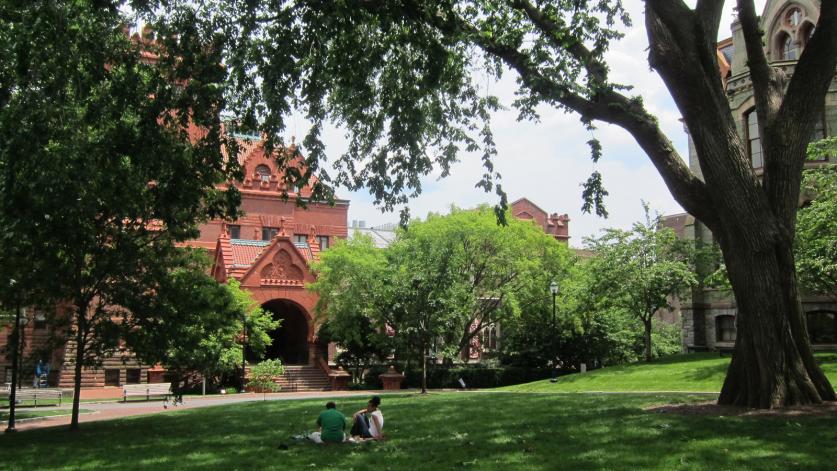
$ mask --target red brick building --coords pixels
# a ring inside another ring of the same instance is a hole
[[[527,198],[523,197],[513,202],[510,206],[511,213],[515,218],[523,220],[532,220],[542,227],[546,233],[551,235],[560,241],[567,243],[569,239],[569,218],[567,214],[559,215],[557,213],[549,214]]]
[[[276,340],[267,353],[267,358],[282,358],[289,367],[285,386],[320,389],[325,386],[327,366],[325,349],[316,346],[314,308],[317,296],[305,289],[305,283],[314,281],[308,264],[338,238],[347,238],[348,201],[337,199],[333,205],[309,201],[306,209],[296,206],[297,193],[289,192],[287,200],[282,198],[282,184],[275,160],[266,154],[258,139],[239,136],[242,149],[239,158],[245,173],[244,181],[233,183],[241,193],[243,216],[235,221],[214,220],[200,226],[200,237],[187,245],[206,249],[214,259],[212,275],[221,282],[234,278],[282,323],[271,335]],[[51,366],[50,384],[68,388],[72,386],[74,344],[70,342],[49,354],[37,354],[46,349],[50,337],[43,312],[28,307],[25,315],[23,385],[32,384],[34,364],[40,359]],[[121,351],[104,359],[101,368],[84,369],[82,385],[85,389],[162,380],[163,368],[139,364],[129,351]],[[11,379],[11,364],[4,356],[0,356],[0,383],[9,383]],[[0,327],[0,349],[10,341],[11,326]],[[310,198],[311,190],[306,185],[299,193],[303,200]]]

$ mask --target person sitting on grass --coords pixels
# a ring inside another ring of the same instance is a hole
[[[337,410],[334,402],[330,401],[325,405],[326,410],[320,413],[315,423],[319,426],[319,431],[312,433],[309,438],[316,443],[342,443],[345,438],[344,430],[346,425],[346,418],[341,412]]]
[[[383,434],[384,418],[382,413],[379,408],[381,400],[379,396],[374,396],[368,401],[367,408],[360,410],[353,415],[353,425],[350,434],[358,440],[384,440],[385,438]]]

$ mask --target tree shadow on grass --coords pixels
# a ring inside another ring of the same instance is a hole
[[[385,430],[392,439],[382,443],[322,446],[290,440],[291,435],[314,428],[314,420],[325,400],[258,402],[183,411],[114,421],[84,424],[81,433],[71,434],[62,430],[40,430],[4,437],[0,442],[4,462],[14,469],[144,469],[152,466],[179,469],[388,469],[395,470],[472,468],[477,469],[590,470],[605,469],[826,469],[831,465],[829,449],[816,443],[834,443],[837,431],[826,418],[787,419],[742,417],[685,417],[643,411],[648,404],[693,399],[683,395],[635,396],[478,394],[451,394],[384,398]],[[348,415],[365,405],[365,398],[337,399],[338,407]]]

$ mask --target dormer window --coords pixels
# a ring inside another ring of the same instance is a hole
[[[267,165],[261,164],[256,167],[255,172],[258,179],[262,182],[269,182],[271,173],[270,169]]]

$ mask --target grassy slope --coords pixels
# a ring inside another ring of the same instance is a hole
[[[504,390],[522,392],[573,392],[596,391],[670,391],[719,392],[730,360],[729,356],[720,358],[717,353],[676,355],[648,363],[637,363],[614,367],[609,367],[582,374],[576,374],[560,377],[558,382],[553,384],[546,380],[500,388]],[[818,353],[817,357],[832,383],[837,385],[837,353]]]
[[[837,440],[833,417],[805,418],[680,416],[643,411],[648,404],[696,400],[688,395],[541,395],[502,393],[450,393],[425,396],[385,396],[383,405],[389,442],[323,446],[289,440],[291,435],[310,428],[324,401],[268,401],[184,411],[112,421],[83,424],[83,431],[75,435],[63,430],[46,429],[0,437],[0,453],[4,470],[55,470],[208,469],[245,470],[256,469],[401,470],[434,469],[592,470],[605,469],[682,470],[727,469],[746,470],[831,469],[833,447],[823,445]],[[338,406],[347,413],[362,407],[364,398],[338,399]],[[289,444],[287,450],[276,449],[279,443]]]

